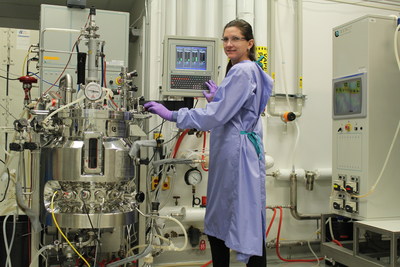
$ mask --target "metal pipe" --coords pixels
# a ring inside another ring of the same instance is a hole
[[[321,218],[321,214],[302,214],[298,212],[297,207],[297,173],[293,172],[290,177],[290,197],[291,213],[294,218],[298,220],[317,220]]]
[[[93,6],[90,10],[89,24],[87,28],[86,27],[87,34],[86,32],[85,36],[88,40],[87,47],[88,45],[88,75],[86,83],[93,82],[98,82],[98,53],[99,41],[97,40],[99,36],[96,32],[97,32],[98,28],[96,25],[95,18],[96,14],[96,10]]]
[[[286,247],[301,246],[307,246],[309,241],[311,245],[319,245],[321,244],[321,240],[290,240],[288,241],[279,241],[279,247]],[[269,248],[276,248],[276,240],[269,242],[266,243],[266,247]]]

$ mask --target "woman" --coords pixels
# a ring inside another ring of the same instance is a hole
[[[214,266],[220,267],[229,266],[229,249],[235,250],[237,254],[237,259],[246,263],[248,267],[266,266],[265,243],[265,206],[266,202],[265,189],[265,161],[262,141],[262,123],[259,117],[265,108],[272,90],[272,80],[255,62],[255,50],[253,34],[251,25],[243,20],[238,19],[230,22],[225,26],[222,39],[225,53],[230,60],[228,64],[226,76],[218,88],[211,80],[207,85],[211,91],[204,94],[209,102],[205,108],[188,109],[184,108],[177,111],[170,111],[159,103],[151,102],[145,104],[145,108],[167,120],[176,122],[178,127],[183,129],[194,128],[204,131],[210,130],[210,153],[209,174],[207,192],[207,206],[205,220],[205,232],[209,238]]]

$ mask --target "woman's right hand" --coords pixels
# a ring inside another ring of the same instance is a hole
[[[215,83],[214,81],[210,80],[207,82],[205,82],[206,86],[209,88],[209,92],[208,93],[205,89],[203,92],[203,96],[204,95],[208,102],[211,102],[213,99],[218,89],[218,87]]]

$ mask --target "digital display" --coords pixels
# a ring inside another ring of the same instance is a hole
[[[356,78],[350,79],[341,81],[334,83],[334,115],[342,115],[361,114],[362,110],[362,81],[360,77]]]
[[[187,46],[176,46],[176,62],[175,69],[190,70],[206,70],[207,68],[207,47]]]

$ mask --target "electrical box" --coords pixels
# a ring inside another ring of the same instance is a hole
[[[164,42],[164,54],[162,95],[167,96],[187,96],[192,97],[199,96],[203,96],[202,91],[209,89],[204,83],[210,80],[216,80],[217,76],[217,46],[218,40],[215,38],[170,36],[166,36]]]
[[[42,78],[40,82],[41,93],[47,91],[62,73],[71,75],[75,85],[77,82],[77,47],[74,45],[80,35],[81,29],[88,23],[89,9],[81,9],[69,8],[64,6],[44,5],[42,4],[40,14],[40,61],[42,65],[40,75]],[[109,88],[114,88],[116,85],[115,81],[121,72],[121,67],[128,67],[129,26],[129,13],[103,10],[96,10],[96,24],[99,28],[98,32],[100,41],[105,41],[104,45],[105,67],[101,65],[100,55],[97,55],[99,67],[98,76],[99,84]],[[82,35],[82,41],[77,44],[79,52],[92,53],[84,43],[87,39]],[[101,79],[103,73],[106,74],[105,81],[105,85],[102,84]],[[51,89],[57,90],[57,84]],[[86,73],[87,71],[87,62],[86,64]]]
[[[396,61],[394,49],[394,37],[397,24],[396,20],[391,17],[369,15],[342,25],[333,29],[333,91],[333,163],[332,167],[333,173],[332,185],[334,189],[331,198],[331,209],[333,213],[357,219],[396,218],[400,217],[399,199],[400,181],[399,177],[400,169],[399,159],[400,155],[400,142],[398,137],[394,144],[393,149],[381,178],[374,191],[370,192],[380,175],[395,134],[400,118],[400,72]]]

